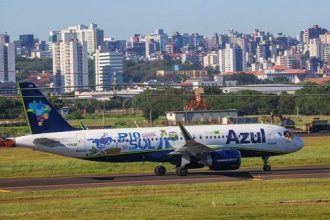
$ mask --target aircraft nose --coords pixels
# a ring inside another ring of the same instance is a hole
[[[304,143],[302,139],[300,137],[296,136],[295,136],[293,141],[295,148],[296,152],[297,151],[303,148],[304,147]]]

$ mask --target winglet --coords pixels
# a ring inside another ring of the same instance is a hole
[[[184,138],[186,142],[189,141],[194,141],[194,140],[193,138],[190,134],[182,124],[183,123],[179,122],[179,126]]]

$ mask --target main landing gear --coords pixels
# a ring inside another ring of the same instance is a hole
[[[267,171],[271,171],[271,166],[269,164],[269,160],[268,162],[269,158],[268,156],[264,156],[263,158],[262,156],[263,164],[263,170],[267,172]]]
[[[157,176],[162,176],[166,174],[166,169],[163,165],[159,165],[155,167],[154,172]]]
[[[187,176],[188,174],[188,169],[184,166],[182,167],[176,167],[176,174],[179,176]]]

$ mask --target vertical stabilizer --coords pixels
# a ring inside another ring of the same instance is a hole
[[[19,85],[20,92],[23,102],[24,108],[27,118],[32,134],[69,131],[78,130],[72,127],[68,123],[58,112],[50,103],[46,98],[34,84],[30,82],[20,82]]]

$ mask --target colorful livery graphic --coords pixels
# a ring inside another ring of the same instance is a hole
[[[303,141],[298,137],[293,135],[285,128],[280,126],[265,124],[223,125],[210,125],[184,126],[158,127],[136,128],[81,130],[71,127],[52,106],[42,93],[31,82],[21,82],[19,85],[24,105],[32,134],[16,138],[17,145],[51,153],[88,160],[108,162],[127,162],[146,161],[159,162],[154,171],[156,175],[165,175],[166,170],[162,163],[170,163],[176,166],[176,175],[183,176],[188,175],[188,169],[200,168],[206,166],[213,170],[232,170],[239,169],[241,164],[241,158],[248,157],[260,157],[263,161],[263,169],[267,171],[272,170],[267,160],[271,156],[293,153],[303,147]]]
[[[29,103],[28,107],[27,112],[31,112],[36,115],[36,117],[38,122],[38,126],[42,126],[45,119],[46,120],[47,120],[49,116],[49,113],[51,109],[48,105],[42,103],[41,100],[38,104],[36,101],[31,102],[33,103]]]

